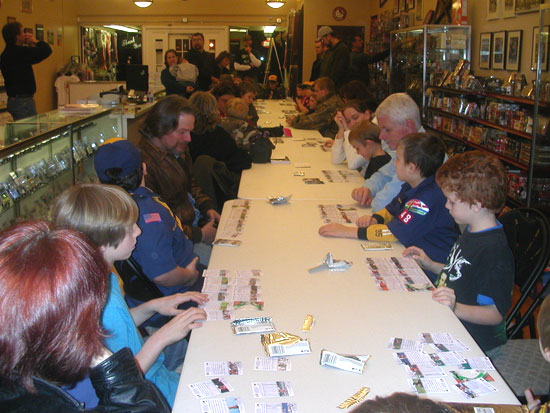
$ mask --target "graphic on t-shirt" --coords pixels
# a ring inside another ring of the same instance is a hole
[[[455,281],[461,278],[462,276],[461,270],[463,265],[471,265],[471,263],[465,258],[461,256],[462,252],[457,242],[453,246],[448,259],[448,263],[444,266],[442,271],[448,274],[448,279],[451,281]]]

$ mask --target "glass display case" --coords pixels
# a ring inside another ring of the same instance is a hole
[[[110,116],[111,109],[97,108],[87,113],[65,114],[57,110],[23,119],[0,126],[0,229],[7,227],[19,218],[46,218],[53,199],[67,187],[75,183],[95,180],[92,157],[98,145],[107,139],[119,135],[120,119]]]
[[[453,69],[461,59],[470,60],[471,36],[471,26],[445,25],[424,25],[400,30],[391,31],[390,54],[390,93],[407,92],[417,103],[424,118],[424,110],[426,101],[425,90],[431,84],[445,72]]]

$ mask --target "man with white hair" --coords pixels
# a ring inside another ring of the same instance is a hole
[[[412,98],[407,93],[396,93],[387,97],[378,107],[376,111],[377,124],[380,129],[380,138],[387,146],[386,151],[392,156],[392,161],[385,165],[364,182],[363,187],[355,188],[352,192],[352,198],[363,206],[371,206],[375,212],[383,209],[400,191],[403,182],[399,181],[395,173],[394,162],[397,146],[403,137],[416,132],[425,132],[421,125],[419,108]]]

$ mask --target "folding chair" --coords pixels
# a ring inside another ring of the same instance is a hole
[[[533,313],[541,303],[550,284],[540,288],[539,282],[550,257],[550,226],[547,218],[539,210],[528,208],[518,208],[507,213],[500,217],[499,221],[503,224],[507,239],[515,259],[515,284],[520,292],[520,297],[514,304],[506,319],[506,327],[508,342],[500,348],[500,354],[493,361],[496,367],[520,400],[524,401],[523,395],[526,388],[531,388],[536,395],[544,397],[550,393],[550,366],[541,355],[535,329],[534,317]],[[530,339],[523,339],[522,330],[528,323],[530,328]],[[533,299],[527,309],[522,312],[521,308],[529,296]]]

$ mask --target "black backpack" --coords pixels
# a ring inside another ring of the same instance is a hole
[[[268,163],[271,161],[271,157],[272,151],[275,147],[269,138],[270,136],[269,131],[261,130],[250,138],[250,155],[253,163]]]

